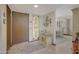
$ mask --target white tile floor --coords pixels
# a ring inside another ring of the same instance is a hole
[[[72,42],[70,41],[72,41],[69,36],[68,38],[67,36],[66,40],[62,41],[62,43],[60,43],[55,46],[52,45],[51,47],[46,47],[38,43],[40,42],[37,41],[29,43],[27,42],[22,43],[12,46],[8,52],[8,53],[13,54],[71,54],[72,52],[71,47],[72,49]]]

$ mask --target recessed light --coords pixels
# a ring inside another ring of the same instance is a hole
[[[34,5],[35,8],[38,8],[38,5]]]

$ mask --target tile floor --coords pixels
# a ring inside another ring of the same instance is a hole
[[[70,37],[66,37],[65,40],[55,46],[51,45],[53,46],[47,47],[46,47],[42,45],[37,41],[28,43],[28,42],[21,43],[16,45],[12,46],[8,52],[10,54],[71,54],[72,52],[71,47],[72,49],[72,39],[71,41]]]

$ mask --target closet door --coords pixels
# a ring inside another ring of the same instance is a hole
[[[13,15],[12,20],[13,18],[12,22],[13,20],[12,25],[12,34],[13,32],[12,36],[12,40],[13,38],[12,43],[15,44],[25,42],[29,40],[29,15],[27,14],[17,12],[13,12]]]

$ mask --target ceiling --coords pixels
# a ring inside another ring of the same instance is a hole
[[[34,4],[9,4],[9,6],[11,9],[13,11],[25,13],[29,13],[29,12],[34,14],[41,15],[48,13],[52,11],[54,11],[60,9],[71,9],[79,7],[79,5],[77,4],[38,4],[38,8],[34,8]]]

